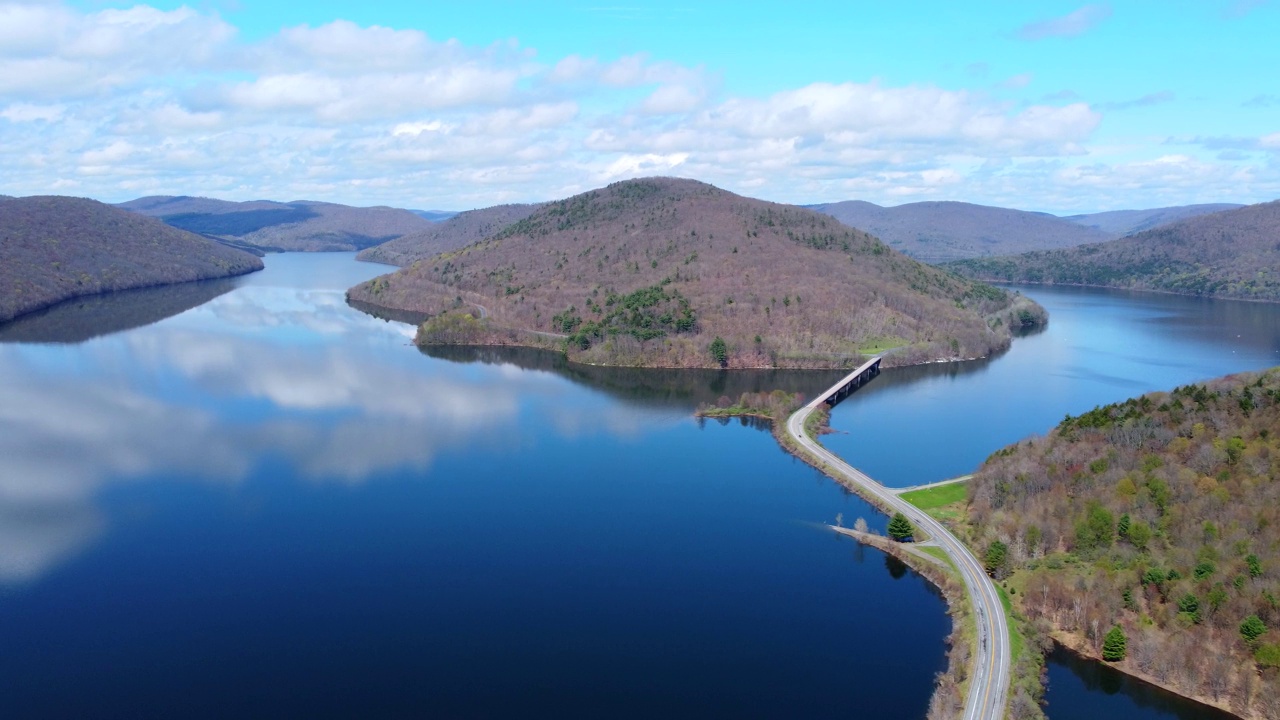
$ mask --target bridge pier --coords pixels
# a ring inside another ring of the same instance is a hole
[[[854,392],[871,379],[877,376],[880,372],[881,357],[875,357],[849,375],[829,392],[823,399],[829,406],[834,406]]]

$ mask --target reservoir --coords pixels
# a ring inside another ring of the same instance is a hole
[[[831,717],[922,718],[945,655],[946,605],[927,583],[891,558],[831,534],[823,524],[862,518],[883,529],[884,517],[785,452],[758,423],[694,421],[696,404],[749,390],[780,388],[814,394],[840,373],[674,372],[572,367],[551,353],[454,348],[423,353],[411,345],[412,327],[367,316],[345,305],[343,290],[388,268],[354,262],[351,254],[269,255],[265,271],[238,280],[77,301],[0,329],[0,717],[304,716]],[[913,485],[969,472],[991,451],[1095,405],[1228,373],[1280,364],[1280,307],[1089,290],[1023,288],[1051,311],[1050,325],[993,360],[887,371],[835,410],[826,445],[888,485]],[[1090,681],[1057,655],[1050,663],[1049,717],[1209,718],[1189,704],[1110,681]]]

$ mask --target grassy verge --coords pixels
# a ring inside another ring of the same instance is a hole
[[[965,482],[959,482],[951,484],[902,493],[900,497],[926,512],[933,517],[954,528],[964,521],[966,516],[967,490]]]
[[[965,502],[967,495],[966,483],[959,482],[946,485],[903,493],[899,496],[922,510],[930,510],[953,504]]]
[[[1005,612],[1006,623],[1010,634],[1011,654],[1012,659],[1015,664],[1021,656],[1026,643],[1021,627],[1021,623],[1016,618],[1011,599],[1004,588],[997,584],[996,588]]]
[[[879,355],[889,351],[910,344],[907,339],[895,336],[869,338],[865,344],[859,347],[859,353],[865,356],[870,356]]]

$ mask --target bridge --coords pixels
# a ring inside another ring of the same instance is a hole
[[[883,510],[903,513],[918,531],[922,531],[943,550],[959,574],[971,602],[977,632],[962,720],[1002,720],[1009,688],[1012,661],[1009,631],[1003,606],[993,583],[978,560],[962,542],[934,518],[898,496],[896,491],[886,487],[850,465],[810,437],[805,429],[805,420],[822,403],[834,405],[879,373],[881,357],[874,357],[789,417],[785,429],[795,443],[801,456],[862,497]]]
[[[820,401],[832,406],[837,404],[880,373],[880,366],[883,356],[875,356],[847,375],[828,389],[809,404],[815,407]]]

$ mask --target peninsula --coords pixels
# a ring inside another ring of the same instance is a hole
[[[0,323],[68,299],[106,292],[241,275],[263,268],[260,258],[148,218],[88,199],[52,196],[0,199]]]
[[[855,367],[866,356],[887,352],[886,365],[988,356],[1007,347],[1015,331],[1044,321],[1044,311],[1029,299],[922,264],[895,251],[872,236],[812,210],[743,197],[694,180],[649,178],[622,182],[542,206],[527,217],[461,249],[418,260],[409,267],[349,289],[349,301],[430,316],[417,333],[419,344],[528,345],[563,349],[573,361],[598,364],[670,367]]]

